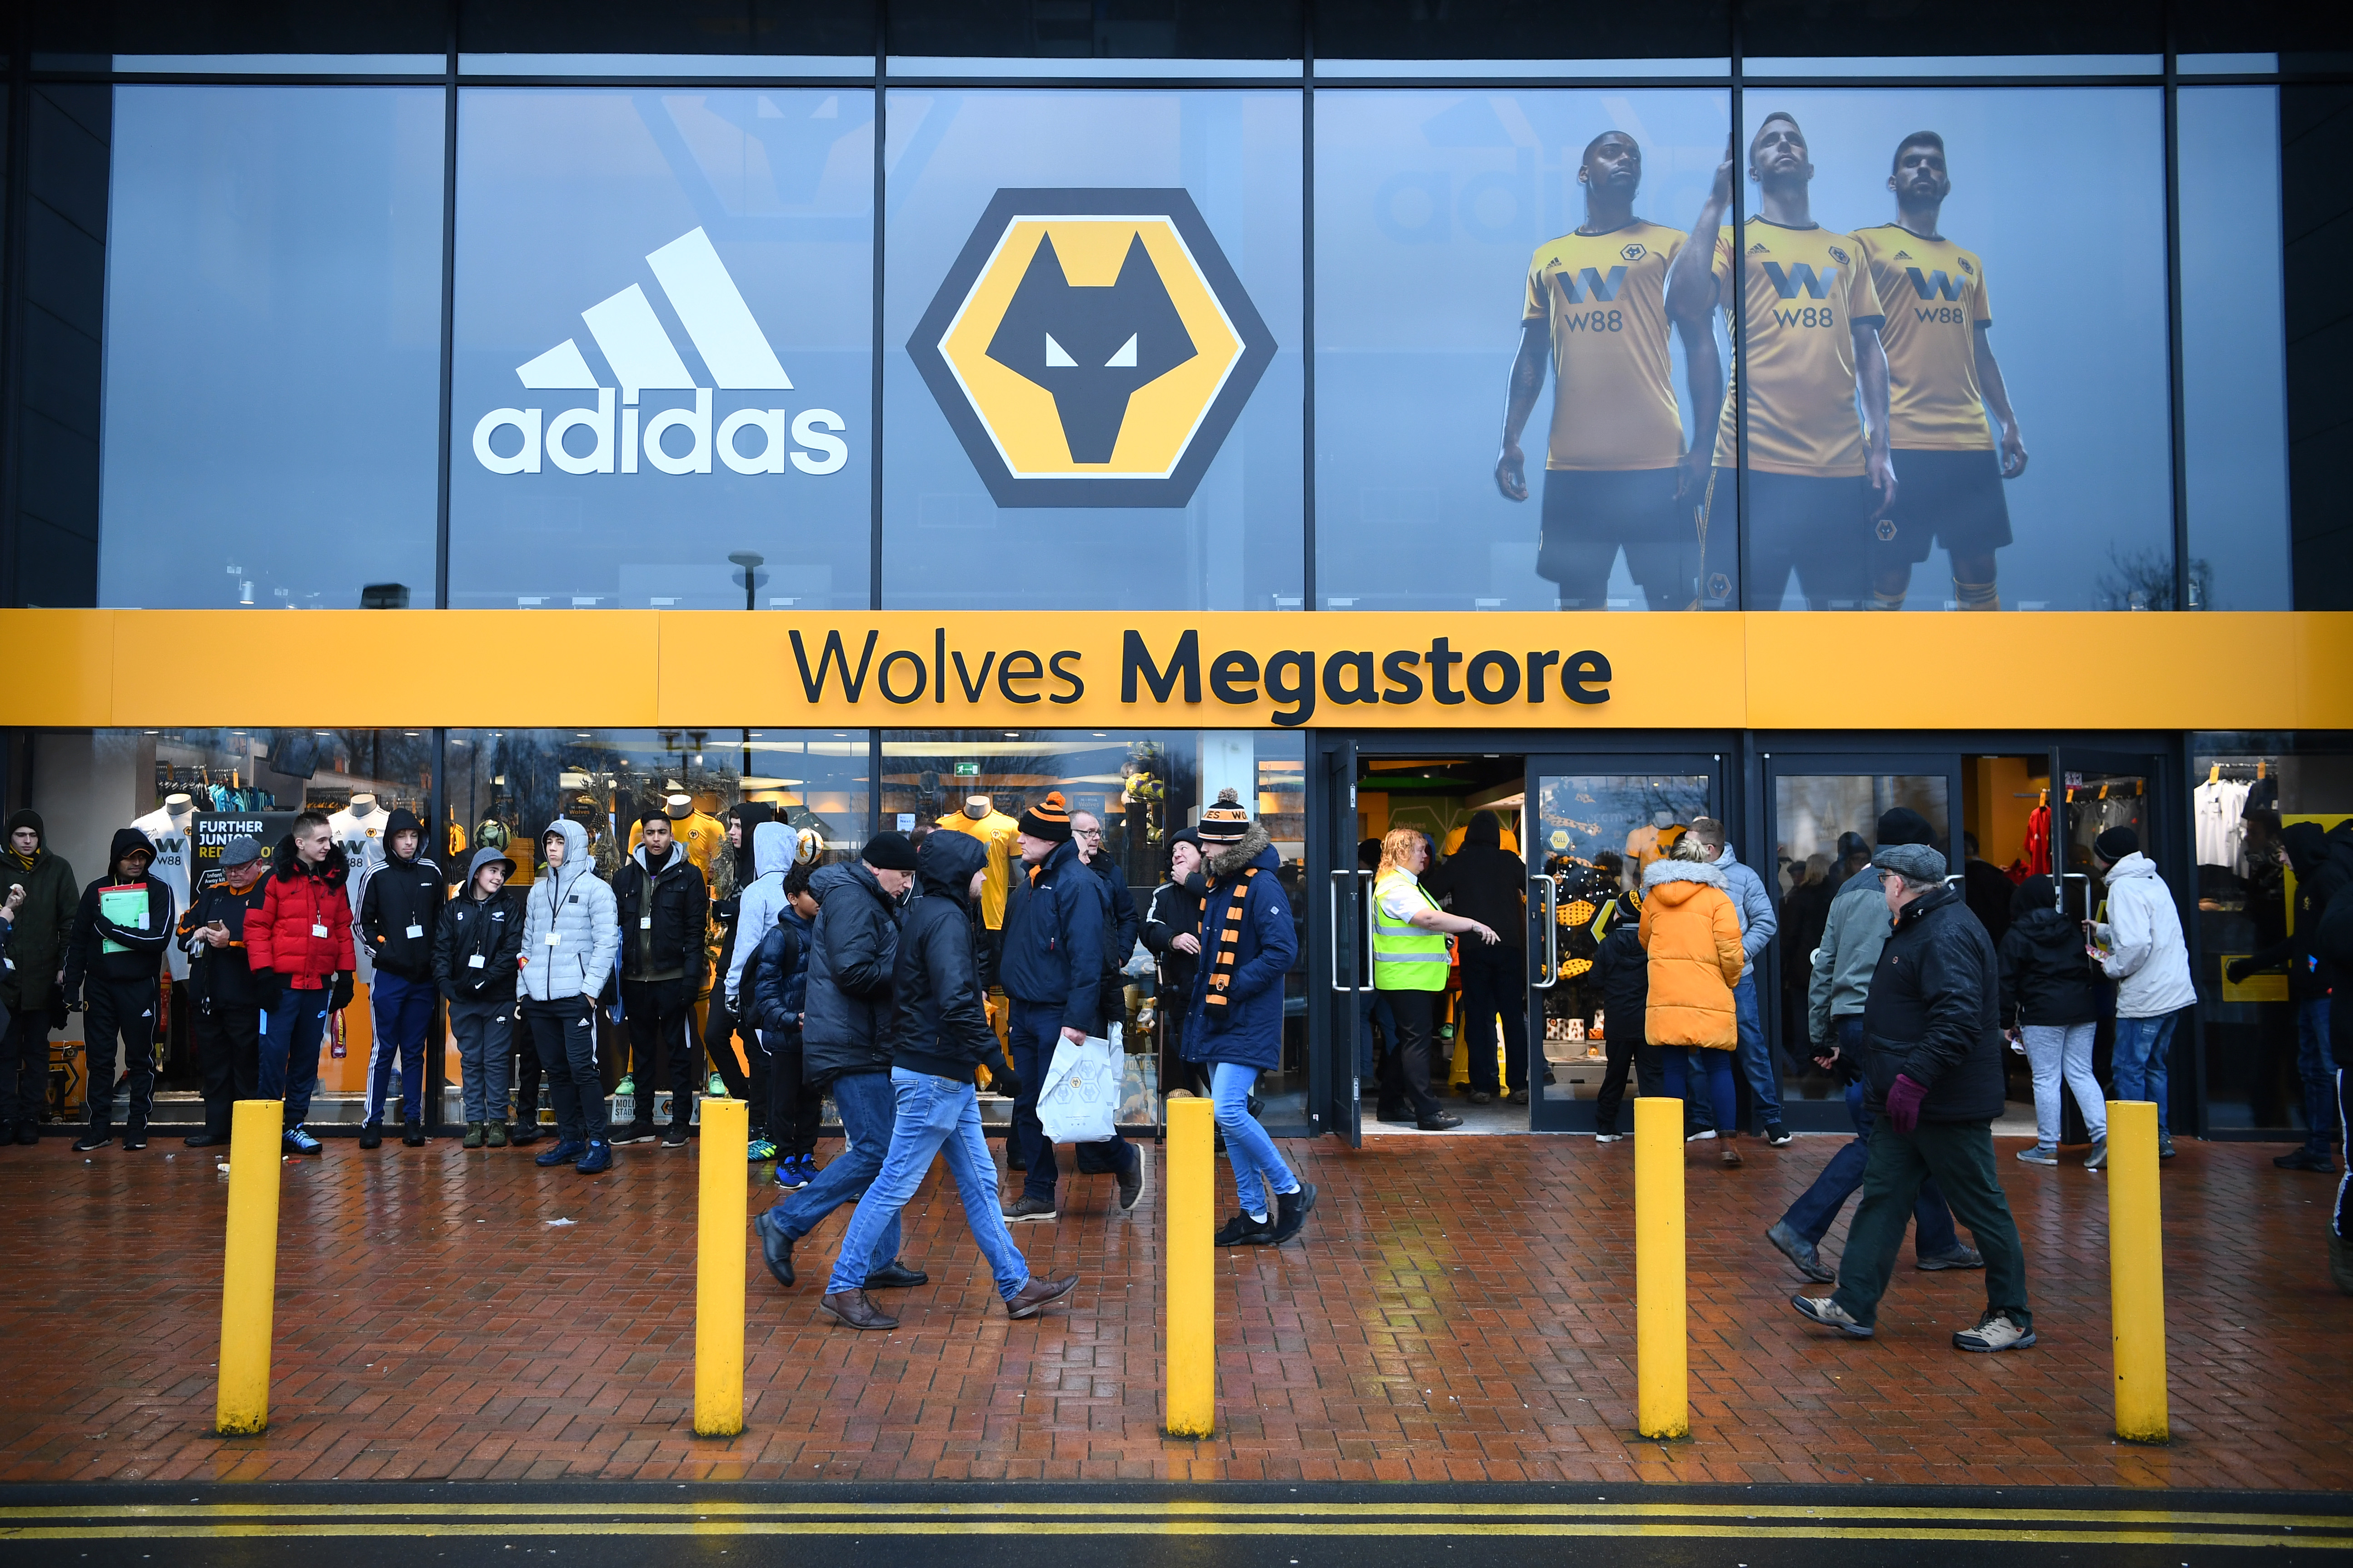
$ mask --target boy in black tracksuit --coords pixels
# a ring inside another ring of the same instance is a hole
[[[1665,1093],[1664,1077],[1659,1051],[1647,1043],[1648,957],[1640,941],[1641,899],[1639,889],[1629,889],[1606,904],[1592,924],[1603,930],[1592,961],[1594,979],[1602,994],[1607,1066],[1595,1107],[1597,1142],[1616,1142],[1625,1136],[1619,1121],[1630,1067],[1633,1068],[1641,1094],[1652,1097]]]
[[[258,1094],[260,998],[246,952],[243,928],[246,915],[263,901],[269,864],[256,839],[241,834],[224,847],[216,872],[201,887],[177,927],[178,941],[191,958],[187,993],[194,1006],[189,1027],[202,1073],[206,1130],[184,1139],[189,1148],[221,1146],[230,1143],[235,1102]]]
[[[657,1053],[667,1058],[672,1098],[670,1124],[660,1138],[663,1148],[685,1147],[699,1075],[692,1005],[706,972],[705,941],[711,901],[703,874],[672,837],[672,823],[663,809],[649,808],[640,816],[641,842],[612,882],[619,931],[618,959],[620,991],[631,1048],[632,1123],[611,1131],[615,1146],[653,1140]]]
[[[66,957],[64,993],[69,1001],[82,996],[88,1011],[85,1054],[89,1125],[75,1149],[83,1152],[111,1145],[116,1039],[122,1040],[131,1083],[124,1147],[143,1150],[153,1085],[153,1048],[158,1024],[159,978],[175,916],[170,886],[148,873],[155,853],[152,842],[135,827],[117,830],[108,857],[111,873],[86,886],[74,922]],[[144,889],[144,902],[135,915],[117,909],[110,919],[104,892],[125,889]]]
[[[405,1146],[425,1146],[424,1117],[426,1049],[437,997],[432,954],[444,889],[438,864],[424,855],[424,824],[405,807],[393,810],[383,839],[386,860],[366,875],[358,918],[358,940],[371,958],[374,972],[370,990],[373,1041],[360,1147],[379,1148],[391,1079],[396,1061],[401,1079]]]
[[[524,910],[519,895],[504,886],[515,865],[497,848],[485,847],[473,853],[464,890],[440,908],[432,957],[433,978],[448,1005],[450,1031],[459,1049],[466,1149],[508,1145],[507,1099],[510,1057],[516,1041],[516,986],[522,945]],[[534,1139],[539,1068],[535,1053],[524,1056],[523,1110],[526,1121],[511,1141],[521,1144]],[[520,1049],[532,1053],[527,1032]]]

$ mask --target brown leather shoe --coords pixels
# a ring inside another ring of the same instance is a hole
[[[819,1310],[822,1315],[833,1321],[859,1330],[890,1330],[897,1327],[899,1320],[878,1310],[862,1289],[843,1292],[828,1294],[821,1299]]]
[[[1033,1276],[1015,1296],[1006,1300],[1008,1317],[1018,1320],[1035,1316],[1046,1306],[1071,1291],[1080,1280],[1076,1274],[1052,1279]]]
[[[1718,1137],[1722,1152],[1721,1159],[1723,1166],[1729,1168],[1741,1167],[1744,1163],[1736,1146],[1736,1137],[1734,1133],[1719,1131]]]

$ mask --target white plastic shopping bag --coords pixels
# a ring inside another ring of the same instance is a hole
[[[1065,1037],[1058,1039],[1055,1053],[1039,1097],[1037,1112],[1048,1142],[1059,1143],[1096,1142],[1114,1137],[1121,1094],[1124,1062],[1113,1041],[1091,1036],[1075,1045]]]

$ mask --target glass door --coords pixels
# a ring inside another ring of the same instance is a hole
[[[2071,920],[2104,919],[2109,894],[2094,846],[2102,834],[2116,828],[2130,829],[2140,852],[2155,864],[2182,910],[2185,934],[2194,930],[2194,870],[2187,861],[2187,836],[2178,855],[2172,831],[2179,819],[2167,806],[2170,779],[2160,752],[2104,750],[2063,742],[2053,752],[2052,776],[2058,799],[2052,820],[2053,874],[2059,879],[2063,910]],[[2178,1025],[2168,1047],[2168,1124],[2175,1132],[2206,1130],[2195,1112],[2203,1061],[2194,1011]],[[2095,1038],[2094,1066],[2103,1083],[2109,1084],[2115,1046],[2112,990]],[[2071,1099],[2063,1141],[2086,1137]]]
[[[1591,972],[1597,920],[1618,917],[1615,902],[1697,817],[1725,816],[1721,757],[1703,753],[1681,755],[1531,755],[1527,760],[1522,838],[1531,879],[1527,959],[1532,1128],[1538,1131],[1594,1131],[1593,1104],[1601,1081],[1608,1035],[1611,1029],[1631,1029],[1639,1040],[1643,1020],[1611,1018]],[[1620,1127],[1631,1127],[1631,1110],[1621,1110]]]
[[[1353,738],[1318,737],[1314,792],[1321,829],[1311,831],[1308,894],[1319,906],[1320,920],[1303,911],[1310,935],[1309,993],[1320,998],[1324,1027],[1310,1036],[1324,1042],[1322,1049],[1311,1049],[1308,1095],[1310,1129],[1342,1136],[1351,1148],[1361,1147],[1361,1065],[1370,1047],[1366,1016],[1370,1004],[1368,912],[1370,875],[1357,868],[1357,749]]]
[[[1961,875],[1962,857],[1955,825],[1963,796],[1958,754],[1780,753],[1765,755],[1767,826],[1749,864],[1764,878],[1777,907],[1778,931],[1758,968],[1756,994],[1771,1057],[1784,1125],[1794,1131],[1845,1131],[1850,1125],[1841,1079],[1816,1066],[1811,1057],[1810,994],[1813,952],[1822,938],[1831,903],[1856,876],[1876,880],[1868,868],[1883,816],[1900,807],[1925,818],[1931,838],[1946,852],[1955,879]]]

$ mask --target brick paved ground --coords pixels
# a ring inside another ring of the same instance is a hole
[[[1113,1216],[1109,1178],[1067,1178],[1064,1220],[1017,1232],[1036,1268],[1085,1275],[1069,1306],[1027,1324],[1007,1321],[936,1174],[909,1211],[907,1253],[934,1281],[903,1296],[901,1331],[863,1335],[815,1320],[816,1286],[776,1289],[749,1247],[748,1432],[730,1442],[691,1436],[694,1154],[635,1148],[602,1180],[534,1170],[526,1154],[331,1145],[326,1159],[286,1167],[271,1430],[257,1440],[210,1436],[224,1177],[175,1142],[86,1162],[58,1140],[0,1153],[1,1479],[1081,1479],[1814,1481],[2295,1488],[2352,1488],[2353,1303],[2327,1284],[2321,1228],[2332,1182],[2272,1169],[2270,1146],[2185,1143],[2165,1178],[2174,1433],[2169,1450],[2119,1447],[2107,1435],[2107,1293],[2101,1178],[2001,1162],[2030,1247],[2041,1347],[1996,1358],[1955,1353],[1946,1336],[1978,1316],[1982,1276],[1899,1271],[1873,1344],[1826,1340],[1785,1308],[1794,1278],[1757,1234],[1839,1145],[1813,1137],[1727,1173],[1695,1156],[1691,1166],[1694,1441],[1666,1447],[1632,1437],[1630,1149],[1576,1138],[1486,1137],[1290,1144],[1288,1152],[1325,1194],[1307,1247],[1220,1254],[1220,1406],[1215,1440],[1176,1444],[1158,1435],[1157,1220]],[[829,1260],[840,1217],[804,1245],[805,1278]]]

